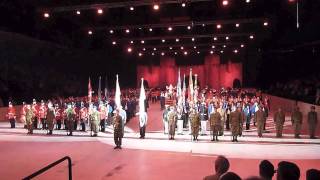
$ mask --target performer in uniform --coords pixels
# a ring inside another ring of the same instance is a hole
[[[39,108],[35,99],[33,99],[32,108],[31,106],[33,113],[33,125],[34,127],[32,128],[37,129],[38,127],[38,123],[39,125],[38,120],[38,108]]]
[[[183,122],[184,124],[183,115],[183,107],[179,106],[178,105],[177,112],[177,133],[180,135],[184,134],[183,133]]]
[[[34,115],[33,111],[30,105],[27,105],[26,112],[26,123],[28,131],[28,134],[33,134],[33,130],[34,124],[33,126]]]
[[[278,138],[282,137],[283,126],[285,121],[285,115],[283,111],[282,112],[282,108],[279,108],[277,112],[274,115],[274,122],[276,126],[276,137]]]
[[[296,106],[293,111],[291,115],[291,119],[294,131],[295,137],[296,138],[300,138],[300,135],[302,123],[302,119],[303,117],[301,111],[300,111],[298,106]]]
[[[117,146],[113,149],[121,149],[122,140],[123,136],[123,132],[122,130],[123,124],[122,126],[123,122],[122,118],[119,114],[119,109],[116,109],[115,112],[113,119],[114,136],[114,141],[116,145]]]
[[[73,134],[72,135],[74,123],[76,116],[76,114],[71,104],[69,104],[67,105],[66,114],[66,128],[67,132],[69,132],[68,136],[72,136]]]
[[[317,124],[318,124],[317,113],[315,110],[315,106],[311,106],[311,110],[308,114],[308,121],[309,129],[310,139],[314,139],[316,138],[315,135]]]
[[[10,125],[11,128],[15,128],[15,120],[16,118],[15,109],[12,104],[13,103],[9,102],[8,110],[7,112],[7,116],[6,114],[8,121],[9,119]]]
[[[266,119],[266,115],[262,108],[260,106],[259,109],[254,115],[254,120],[257,124],[257,127],[258,137],[262,137],[263,130]]]
[[[218,141],[218,137],[219,133],[221,130],[221,118],[222,120],[220,113],[215,109],[217,108],[213,108],[213,109],[210,115],[210,125],[212,133],[212,137],[211,141],[216,141],[214,140]]]
[[[100,119],[100,115],[99,111],[98,111],[96,106],[93,106],[93,109],[90,115],[90,122],[91,132],[93,132],[93,135],[90,136],[94,136],[93,137],[98,135],[99,127]]]
[[[169,134],[169,138],[170,140],[174,140],[175,133],[176,121],[176,113],[173,106],[171,106],[167,116],[168,116]]]
[[[199,110],[201,126],[201,135],[206,135],[207,118],[207,109],[206,104],[204,99],[199,106]]]
[[[217,107],[217,112],[220,114],[221,118],[221,124],[219,132],[219,136],[222,136],[224,133],[224,126],[226,118],[226,109],[222,106],[224,106],[224,103],[222,102],[220,102],[220,105],[218,109]]]
[[[39,108],[38,115],[39,115],[38,118],[39,119],[41,120],[42,128],[43,129],[47,129],[46,116],[47,108],[43,100],[41,100],[41,104]]]
[[[198,142],[198,138],[200,126],[200,119],[198,114],[194,108],[192,108],[189,115],[189,119],[191,126],[191,133],[194,141],[197,140]]]
[[[86,131],[86,127],[85,122],[87,121],[88,117],[88,111],[86,107],[85,107],[83,102],[81,102],[81,105],[79,113],[80,113],[80,119],[81,131]]]
[[[168,128],[169,130],[168,125],[168,118],[169,106],[167,105],[165,105],[166,107],[163,113],[163,118],[164,130],[164,134],[168,134]]]
[[[47,127],[49,131],[47,134],[50,135],[52,135],[54,126],[55,116],[56,115],[55,110],[53,107],[53,106],[51,102],[50,103],[49,101],[47,111],[46,113],[47,117],[46,115],[47,120],[45,121],[47,121],[46,125],[47,123]]]
[[[99,106],[100,122],[100,126],[101,132],[105,132],[105,127],[107,114],[107,112],[108,114],[107,109],[103,103],[101,102]]]
[[[55,105],[56,119],[56,127],[57,125],[56,129],[60,130],[61,128],[62,121],[63,117],[63,109],[58,107],[60,106],[57,104]]]
[[[144,139],[145,137],[145,131],[147,123],[147,118],[148,120],[147,114],[144,110],[143,112],[139,112],[139,120],[140,134],[140,138]]]
[[[242,120],[241,111],[240,113],[241,109],[240,107],[236,108],[235,106],[232,107],[233,111],[230,114],[230,120],[231,130],[232,138],[232,142],[238,142],[237,138],[240,134],[240,127]]]
[[[25,115],[26,117],[26,112],[27,106],[25,102],[24,103],[23,101],[22,106],[20,113],[20,121],[24,124],[24,128],[27,128],[26,123],[26,119]]]

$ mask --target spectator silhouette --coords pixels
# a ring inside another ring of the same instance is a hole
[[[259,174],[262,179],[267,180],[272,180],[272,176],[273,177],[275,172],[273,164],[269,161],[268,160],[264,160],[260,162],[259,169]]]
[[[320,180],[320,171],[316,169],[309,169],[308,171],[307,169],[306,176],[306,180]]]
[[[216,160],[215,161],[215,170],[216,174],[210,175],[205,177],[204,180],[218,180],[220,176],[228,171],[230,166],[229,162],[227,158],[223,156],[218,156]]]
[[[228,172],[224,174],[220,177],[220,180],[241,180],[240,176],[233,172]]]
[[[300,176],[300,171],[299,167],[295,164],[291,162],[283,161],[282,161],[278,163],[277,178],[277,180],[299,180]]]

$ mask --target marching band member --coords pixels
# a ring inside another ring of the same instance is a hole
[[[15,124],[16,118],[15,109],[12,104],[13,103],[9,102],[8,110],[7,112],[7,116],[6,114],[8,121],[9,119],[10,125],[11,128],[15,128]]]

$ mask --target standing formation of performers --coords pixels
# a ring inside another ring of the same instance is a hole
[[[269,113],[270,105],[267,96],[263,99],[258,95],[248,93],[242,90],[229,90],[229,91],[222,89],[220,92],[206,88],[199,92],[197,98],[187,98],[182,101],[176,95],[174,90],[154,94],[160,95],[151,101],[160,99],[161,109],[163,109],[163,115],[164,133],[168,135],[169,139],[173,140],[176,134],[183,134],[183,129],[187,128],[192,140],[197,141],[199,135],[207,135],[207,125],[212,141],[219,141],[218,137],[224,134],[224,130],[230,130],[233,142],[238,142],[237,137],[242,135],[243,129],[249,130],[251,124],[256,126],[258,137],[262,137],[265,131],[266,121]],[[121,103],[125,108],[120,107],[115,109],[114,102],[110,100],[111,104],[107,101],[94,101],[97,103],[83,103],[87,101],[73,101],[66,103],[54,103],[41,101],[39,105],[34,99],[31,105],[24,103],[20,113],[21,121],[25,123],[25,128],[28,129],[28,134],[32,134],[34,129],[40,129],[47,130],[47,135],[52,135],[54,129],[59,130],[63,129],[67,131],[67,136],[72,136],[74,131],[78,130],[82,131],[86,131],[86,124],[90,126],[91,136],[97,136],[99,131],[105,132],[106,125],[113,125],[116,148],[121,148],[121,139],[124,133],[124,126],[127,120],[127,114],[129,119],[136,114],[136,98],[134,97],[137,93],[133,89],[133,95],[129,98],[123,98],[128,101]],[[300,136],[303,117],[299,107],[295,107],[291,114],[292,125],[294,130],[295,138],[299,138]],[[273,118],[276,131],[276,137],[282,137],[283,128],[285,120],[285,113],[280,107],[274,114]],[[315,134],[318,121],[317,114],[313,105],[307,117],[309,129],[310,138],[315,138]],[[145,133],[147,121],[147,115],[148,99],[145,103],[146,109],[144,113],[139,114],[140,138],[145,138]],[[9,101],[7,117],[10,123],[11,128],[15,128],[15,123],[17,115],[15,109]],[[152,94],[150,90],[147,94]],[[170,100],[171,103],[165,103]]]
[[[243,91],[234,89],[228,91],[222,88],[220,92],[206,88],[205,88],[196,96],[192,98],[183,98],[181,104],[181,99],[171,90],[161,94],[167,102],[164,109],[163,115],[164,133],[169,135],[170,140],[174,139],[175,131],[177,126],[177,134],[182,134],[184,127],[189,129],[188,133],[191,135],[192,140],[197,141],[199,135],[206,135],[207,129],[207,123],[210,130],[211,140],[214,141],[219,141],[218,137],[224,134],[224,130],[230,130],[232,138],[232,142],[238,142],[238,136],[242,136],[243,127],[249,131],[251,122],[255,126],[256,126],[258,137],[263,137],[263,134],[266,130],[266,121],[269,114],[270,104],[268,97],[262,98],[261,96]],[[301,129],[303,117],[299,107],[295,107],[291,114],[292,125],[294,130],[295,138],[300,138]],[[282,137],[283,128],[285,120],[285,113],[280,107],[274,114],[273,118],[276,131],[276,137],[278,138]],[[308,115],[308,121],[310,138],[315,138],[315,132],[317,125],[317,114],[313,105]],[[172,85],[167,89],[172,89]],[[194,91],[199,91],[196,87]],[[161,106],[164,106],[162,101]]]

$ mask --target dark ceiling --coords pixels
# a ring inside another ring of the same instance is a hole
[[[232,53],[239,54],[250,49],[278,50],[278,48],[284,48],[304,44],[319,39],[319,23],[318,19],[320,6],[320,2],[316,0],[299,0],[299,30],[296,26],[297,1],[287,0],[249,0],[228,0],[228,6],[223,6],[223,0],[165,0],[161,1],[141,0],[132,1],[108,0],[91,1],[79,0],[60,1],[18,0],[4,0],[0,5],[1,29],[25,34],[39,39],[51,41],[68,47],[90,49],[112,49],[119,53],[125,53],[131,48],[131,54],[144,56],[148,55],[175,54],[220,53]],[[159,4],[159,10],[152,9],[154,4]],[[97,13],[100,8],[104,12],[101,14]],[[43,16],[48,12],[49,18]],[[184,2],[186,7],[181,7]],[[216,27],[221,24],[221,29]]]

